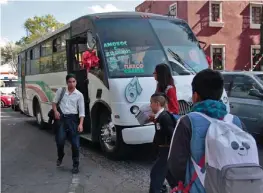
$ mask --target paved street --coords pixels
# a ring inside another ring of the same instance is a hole
[[[122,193],[147,192],[149,177],[149,171],[152,162],[141,158],[136,160],[118,162],[109,160],[103,156],[99,149],[88,144],[84,144],[84,146],[81,150],[80,169],[79,175],[71,175],[71,152],[70,145],[67,145],[65,149],[66,155],[63,163],[63,167],[59,168],[55,167],[56,161],[56,153],[54,137],[50,132],[39,130],[34,123],[34,119],[21,114],[18,112],[14,112],[10,109],[5,109],[1,111],[2,127],[2,186],[1,188],[3,193],[70,193],[68,192],[87,193],[97,192],[102,193]]]
[[[134,160],[117,162],[109,160],[103,156],[99,149],[87,143],[83,144],[81,150],[81,162],[80,173],[77,175],[71,175],[71,152],[69,144],[65,147],[66,155],[63,163],[63,167],[59,168],[55,167],[56,153],[54,137],[51,132],[39,130],[34,123],[34,119],[8,109],[4,109],[1,113],[2,125],[2,186],[1,188],[3,193],[75,193],[90,193],[94,192],[105,193],[134,193],[147,192],[149,180],[149,172],[152,162],[150,159],[143,156],[147,154],[147,149],[140,152],[138,157],[134,155]],[[261,166],[263,163],[263,151],[261,147],[260,153],[261,159]]]

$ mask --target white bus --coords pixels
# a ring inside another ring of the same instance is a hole
[[[152,143],[155,130],[153,124],[140,126],[134,115],[134,110],[143,105],[149,103],[150,97],[154,92],[156,87],[156,82],[153,77],[155,66],[160,63],[167,63],[171,68],[177,89],[177,94],[180,106],[180,115],[188,112],[192,105],[191,99],[192,93],[191,84],[194,74],[209,67],[202,48],[186,22],[182,20],[159,15],[134,12],[118,12],[116,13],[103,13],[84,16],[73,21],[62,28],[41,38],[30,45],[19,54],[19,75],[21,79],[20,107],[23,112],[31,116],[35,116],[40,128],[48,121],[48,114],[56,90],[66,84],[65,78],[67,73],[75,73],[77,77],[77,87],[84,95],[86,107],[86,115],[82,137],[94,142],[99,142],[105,154],[113,158],[120,158],[127,154],[130,145]],[[91,69],[89,73],[80,67],[81,55],[88,48],[94,48],[100,60],[99,67]],[[229,106],[225,91],[222,97],[225,104]]]

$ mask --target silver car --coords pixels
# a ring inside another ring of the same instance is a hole
[[[254,134],[258,134],[263,135],[263,72],[258,72],[242,71],[240,72],[221,72],[224,77],[224,81],[225,89],[229,98],[230,106],[230,112],[235,115],[239,117],[245,125],[248,132]]]

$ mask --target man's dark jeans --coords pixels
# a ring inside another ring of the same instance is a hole
[[[70,141],[72,150],[72,153],[73,167],[78,167],[79,165],[79,149],[80,143],[78,131],[78,124],[79,122],[78,115],[72,114],[68,115],[61,115],[59,122],[57,123],[60,123],[55,125],[59,126],[56,128],[56,139],[58,158],[60,160],[62,160],[64,156],[64,147],[66,139],[68,139]]]
[[[169,151],[169,147],[159,147],[158,150],[159,150],[159,154],[157,159],[153,167],[152,168],[150,175],[150,188],[149,193],[160,193],[161,190],[164,182],[165,180],[166,179],[171,187],[173,187],[172,182],[171,176],[169,171],[168,170],[167,162]]]

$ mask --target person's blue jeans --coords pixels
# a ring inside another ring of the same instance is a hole
[[[149,193],[160,193],[161,190],[163,186],[163,184],[166,178],[168,182],[170,185],[170,178],[168,170],[167,162],[169,150],[169,147],[158,147],[159,151],[158,157],[156,161],[151,170],[150,175],[150,186]]]
[[[56,134],[55,138],[56,138],[57,149],[58,159],[62,161],[62,160],[64,156],[64,147],[66,139],[68,139],[70,141],[72,150],[72,153],[73,167],[78,167],[79,165],[79,149],[80,143],[78,130],[78,126],[79,122],[78,115],[72,114],[68,115],[61,115],[61,117],[59,121],[58,128],[56,128]]]

